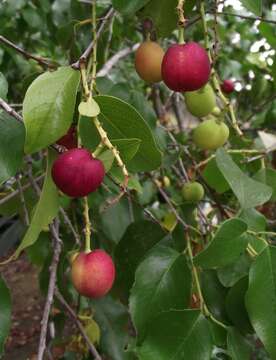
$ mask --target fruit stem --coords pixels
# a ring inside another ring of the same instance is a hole
[[[120,156],[120,154],[116,147],[113,146],[108,137],[106,132],[101,125],[101,124],[97,117],[93,118],[94,123],[100,135],[102,143],[109,149],[111,150],[118,164],[118,165],[121,169],[125,179],[123,185],[123,190],[125,191],[127,187],[129,178],[129,174],[127,170],[125,165]]]
[[[191,264],[193,276],[195,283],[196,288],[200,303],[200,309],[203,314],[215,323],[227,330],[227,326],[215,318],[210,312],[208,308],[205,303],[202,292],[198,273],[197,269],[194,265],[193,260],[193,256],[191,242],[190,237],[188,232],[186,233],[187,239],[187,253]]]
[[[89,253],[91,250],[91,225],[89,215],[89,207],[88,200],[87,196],[83,198],[84,212],[83,212],[85,223],[85,253]]]
[[[177,8],[178,16],[178,24],[179,28],[178,33],[178,40],[179,44],[183,44],[185,43],[184,36],[185,17],[184,14],[184,6],[185,0],[178,0],[178,4],[176,10]]]

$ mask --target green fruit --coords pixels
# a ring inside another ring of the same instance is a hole
[[[184,184],[184,186],[182,188],[182,195],[184,199],[185,200],[191,202],[197,202],[201,200],[204,196],[204,189],[202,185],[200,183],[196,182],[192,182],[190,183]]]
[[[221,109],[220,111],[219,107],[215,106],[212,111],[211,114],[217,117],[221,114]]]
[[[208,83],[207,85],[196,91],[189,92],[185,92],[184,97],[185,95],[185,100],[187,108],[191,114],[197,117],[202,117],[206,116],[212,112],[216,105],[216,99],[215,94],[212,88]]]
[[[193,140],[196,145],[200,148],[204,150],[214,150],[225,144],[229,136],[229,129],[226,124],[222,122],[215,119],[210,119],[203,122],[194,130],[193,135]]]

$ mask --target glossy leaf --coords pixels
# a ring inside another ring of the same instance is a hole
[[[24,125],[18,121],[14,118],[6,114],[7,113],[0,112],[0,185],[11,177],[14,176],[21,166],[24,154],[25,130]]]
[[[140,340],[146,335],[147,326],[158,313],[172,309],[183,309],[188,307],[191,295],[191,273],[184,255],[170,248],[162,246],[158,246],[153,249],[145,259],[138,267],[135,274],[135,283],[131,290],[130,303],[129,303],[131,315]]]
[[[96,96],[95,98],[101,109],[101,113],[99,117],[103,127],[106,130],[111,141],[114,139],[138,139],[141,141],[140,146],[136,154],[127,166],[130,171],[150,171],[160,166],[161,162],[161,154],[158,148],[157,148],[155,140],[148,125],[139,113],[129,104],[117,98],[110,96]],[[96,147],[100,141],[98,133],[94,125],[89,124],[89,134],[93,147]]]
[[[211,242],[207,245],[205,249],[198,254],[194,259],[194,263],[204,268],[212,268],[223,267],[230,264],[238,258],[243,252],[246,248],[248,242],[247,237],[243,235],[247,229],[246,223],[241,220],[237,218],[233,218],[225,221],[220,226]]]
[[[122,13],[124,15],[128,15],[128,16],[132,15],[137,11],[147,4],[150,0],[131,0],[133,1],[125,0],[112,0],[112,3],[115,9]]]
[[[230,327],[228,328],[227,341],[227,346],[229,354],[230,355],[232,360],[249,360],[250,358],[250,346],[248,342],[244,339],[237,329],[233,328],[234,327]]]
[[[151,248],[162,240],[167,234],[162,230],[160,226],[149,221],[138,221],[129,225],[126,231],[115,249],[115,258],[117,274],[116,283],[126,296],[127,295],[134,281],[135,271],[140,262]]]
[[[9,333],[10,328],[11,324],[11,298],[9,290],[4,281],[0,275],[0,295],[1,293],[0,300],[0,358],[3,353],[4,347],[5,342]]]
[[[170,359],[185,360],[205,360],[211,358],[212,340],[208,322],[202,314],[197,310],[172,310],[170,311],[161,313],[155,318],[151,322],[148,329],[148,334],[140,349],[139,347],[138,349],[139,360],[166,360]]]
[[[241,333],[246,334],[252,332],[252,327],[250,323],[249,318],[245,306],[245,295],[247,291],[248,287],[248,278],[249,277],[245,276],[236,283],[229,291],[227,295],[225,304],[227,313],[229,318],[232,322],[239,330]]]
[[[57,71],[44,73],[35,79],[29,87],[26,93],[23,103],[23,117],[26,129],[26,136],[25,149],[26,153],[32,153],[44,148],[55,142],[66,133],[70,126],[73,119],[76,96],[79,84],[80,76],[79,71],[75,71],[70,67],[60,67]]]
[[[48,158],[46,175],[43,186],[41,194],[38,202],[35,208],[34,214],[31,220],[31,223],[21,243],[17,249],[13,257],[17,258],[24,249],[31,245],[35,243],[39,235],[43,228],[50,224],[58,212],[59,206],[58,190],[52,180],[51,173],[52,164],[55,159],[56,155],[54,152],[50,151],[48,153]]]
[[[257,258],[252,265],[249,274],[249,286],[246,295],[246,307],[252,324],[254,329],[266,348],[272,359],[276,358],[276,343],[275,339],[276,329],[276,247],[272,246],[267,246]]]
[[[263,204],[269,200],[272,194],[272,189],[268,186],[254,180],[249,177],[244,173],[240,169],[234,162],[230,156],[226,152],[223,148],[219,148],[216,153],[216,160],[218,167],[227,181],[240,203],[241,207],[245,209],[249,208],[253,208],[257,206]]]

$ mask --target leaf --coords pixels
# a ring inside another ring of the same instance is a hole
[[[139,10],[149,2],[151,0],[131,0],[133,1],[125,0],[112,0],[112,3],[115,9],[122,13],[124,15],[128,15],[128,16],[132,15],[137,11]]]
[[[117,275],[115,284],[118,286],[125,296],[127,296],[134,281],[135,271],[140,262],[151,248],[162,240],[166,235],[159,225],[152,223],[154,222],[144,220],[142,221],[137,221],[129,225],[120,241],[115,248],[115,255],[116,271]]]
[[[5,77],[1,71],[0,74],[0,98],[1,98],[5,100],[7,99],[8,89],[8,83]]]
[[[97,159],[100,159],[103,163],[105,169],[105,173],[107,173],[111,168],[113,164],[114,159],[114,155],[111,150],[108,149],[100,153],[97,157]]]
[[[241,206],[243,209],[252,208],[263,204],[269,200],[272,194],[272,189],[266,185],[265,185],[250,178],[240,170],[240,168],[236,165],[232,159],[226,152],[223,148],[219,148],[216,153],[216,160],[218,167],[227,181],[239,201]]]
[[[139,360],[167,360],[171,359],[184,360],[205,360],[211,358],[212,344],[212,340],[208,321],[201,314],[199,310],[171,310],[160,314],[150,322],[148,329],[148,334],[142,345],[138,350]]]
[[[276,199],[276,171],[273,169],[267,168],[269,169],[261,169],[254,175],[254,179],[263,183],[271,187],[273,191],[270,201],[275,201]]]
[[[262,0],[241,0],[241,2],[244,6],[246,8],[250,11],[257,15],[257,16],[261,16],[262,14]]]
[[[275,339],[276,329],[276,266],[275,268],[276,260],[276,247],[272,246],[267,246],[257,258],[252,265],[249,274],[249,285],[245,300],[247,310],[254,329],[261,340],[272,359],[276,359],[276,343]]]
[[[248,314],[245,307],[245,295],[247,291],[248,287],[248,276],[245,276],[236,283],[229,291],[226,298],[225,304],[227,313],[229,318],[234,325],[244,334],[251,333],[253,330],[249,320]]]
[[[99,117],[103,127],[106,131],[110,140],[117,139],[139,139],[141,142],[140,146],[136,154],[127,166],[130,171],[149,171],[155,169],[161,165],[161,154],[156,145],[155,140],[148,125],[139,113],[129,104],[117,98],[110,96],[96,96],[95,98],[101,109]],[[90,124],[84,125],[89,129],[90,145],[95,148],[100,141],[97,129]]]
[[[233,218],[225,221],[220,226],[211,242],[207,246],[205,249],[195,256],[194,261],[195,264],[200,266],[203,268],[214,268],[226,266],[236,260],[246,248],[248,240],[246,236],[242,236],[245,232],[247,230],[247,226],[245,222],[237,218]]]
[[[136,154],[139,149],[142,140],[135,138],[131,139],[116,139],[112,140],[112,144],[116,147],[118,148],[121,157],[124,163],[128,163]]]
[[[271,46],[273,48],[275,48],[276,46],[276,35],[275,26],[271,26],[273,25],[267,23],[261,22],[259,25],[259,30],[261,34],[265,37],[267,41]]]
[[[51,175],[51,170],[53,162],[55,159],[55,153],[49,150],[48,155],[48,159],[46,175],[43,186],[41,194],[38,202],[35,208],[34,214],[32,218],[31,223],[21,243],[14,254],[13,257],[15,260],[23,250],[29,246],[35,243],[39,235],[43,228],[49,225],[57,214],[59,207],[59,201],[57,188],[53,182]]]
[[[86,101],[83,101],[79,104],[78,109],[80,115],[90,117],[94,117],[98,116],[100,112],[100,108],[96,101],[92,98],[90,98]]]
[[[26,128],[26,138],[25,149],[26,153],[34,153],[46,147],[55,142],[67,132],[73,119],[77,91],[81,74],[70,67],[60,67],[57,71],[44,73],[35,79],[27,90],[23,103],[23,117]]]
[[[207,307],[216,319],[221,320],[224,324],[229,322],[226,311],[225,306],[225,300],[227,292],[226,288],[222,286],[218,279],[216,272],[213,270],[206,270],[201,273],[201,286],[204,300],[207,306]]]
[[[0,300],[0,358],[3,353],[4,349],[4,345],[10,330],[11,322],[11,298],[9,290],[4,281],[0,275],[0,295],[1,293]]]
[[[0,185],[11,177],[15,175],[19,168],[21,167],[24,154],[23,152],[25,139],[25,129],[23,124],[18,121],[14,118],[5,113],[0,112]]]
[[[183,309],[189,305],[191,294],[191,272],[187,264],[187,261],[184,255],[170,248],[163,246],[158,246],[153,249],[145,259],[138,267],[135,274],[135,283],[131,290],[130,302],[129,303],[131,315],[140,340],[146,335],[147,326],[158,313],[172,309]]]
[[[127,310],[119,301],[113,300],[109,295],[103,298],[96,301],[94,299],[92,302],[92,307],[95,312],[95,316],[94,317],[101,329],[100,346],[103,353],[107,355],[114,360],[124,360],[125,358],[124,349],[128,341],[129,337],[126,330],[128,326],[129,317]]]
[[[202,174],[204,179],[210,187],[216,191],[217,193],[221,194],[228,190],[229,189],[229,185],[222,174],[220,170],[218,168],[215,159],[213,159],[209,161]]]
[[[238,330],[233,327],[229,327],[228,329],[227,340],[227,346],[229,354],[230,355],[232,360],[249,360],[250,358],[250,346],[248,342],[242,336],[238,331]]]

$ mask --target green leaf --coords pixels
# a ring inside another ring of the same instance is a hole
[[[232,159],[223,148],[219,148],[216,153],[216,160],[218,167],[227,181],[240,203],[241,207],[245,209],[249,208],[253,208],[259,205],[263,204],[269,200],[272,194],[272,189],[266,185],[265,185],[250,178],[240,170],[240,168],[236,165]]]
[[[139,149],[142,140],[135,138],[132,139],[116,139],[112,140],[112,144],[118,149],[121,157],[124,163],[128,163],[136,154]]]
[[[126,0],[112,0],[112,3],[115,9],[122,13],[124,15],[128,15],[128,16],[132,15],[137,11],[139,10],[149,2],[151,0],[130,0],[132,1]]]
[[[248,242],[247,237],[243,235],[247,229],[247,226],[245,222],[237,218],[232,218],[222,223],[211,242],[207,246],[204,250],[199,253],[194,259],[194,263],[204,268],[213,268],[222,267],[232,263],[234,261],[241,255],[246,248]]]
[[[244,6],[246,8],[250,11],[257,15],[257,16],[261,16],[262,14],[262,0],[241,0],[241,2]]]
[[[227,295],[225,304],[227,313],[229,318],[236,327],[244,334],[251,333],[252,331],[252,327],[249,320],[248,314],[245,307],[245,295],[247,291],[248,287],[248,276],[245,276],[236,283],[229,291]]]
[[[4,281],[0,275],[0,295],[1,293],[0,300],[0,358],[3,353],[4,349],[4,345],[7,337],[9,333],[11,322],[11,298],[9,290]]]
[[[140,340],[146,335],[147,326],[158,313],[172,309],[183,309],[189,305],[191,296],[191,272],[188,266],[185,256],[170,248],[163,246],[159,246],[154,248],[146,258],[138,267],[135,274],[135,283],[131,290],[130,303],[129,303],[131,315]]]
[[[11,177],[15,175],[19,168],[21,167],[24,154],[23,152],[25,139],[25,129],[23,124],[18,121],[14,118],[5,113],[0,112],[0,185]]]
[[[216,191],[217,193],[221,194],[228,190],[229,189],[229,185],[222,174],[217,165],[215,159],[213,159],[209,161],[202,174],[204,179],[210,187]]]
[[[259,212],[255,209],[245,209],[244,211],[243,209],[239,215],[239,219],[240,218],[248,225],[248,229],[256,232],[265,231],[266,227],[266,219],[264,215]]]
[[[267,246],[257,258],[252,265],[249,274],[249,285],[245,300],[248,313],[254,329],[266,348],[272,359],[276,359],[276,343],[275,339],[276,329],[276,253],[276,247],[272,246]]]
[[[276,46],[276,35],[275,26],[272,26],[271,24],[263,22],[261,22],[259,26],[259,30],[261,34],[265,37],[268,43],[270,44],[272,48],[275,48]]]
[[[8,89],[8,83],[5,77],[1,71],[0,74],[0,98],[1,98],[5,100],[7,99]]]
[[[13,256],[16,259],[24,249],[36,242],[42,229],[49,225],[57,214],[58,213],[59,205],[58,191],[52,179],[51,174],[51,170],[53,162],[55,159],[55,153],[49,150],[48,155],[48,159],[46,175],[43,186],[41,194],[38,202],[35,208],[34,214],[32,218],[31,223],[21,243]]]
[[[246,253],[244,253],[234,262],[224,267],[217,270],[217,274],[219,279],[223,286],[227,287],[231,287],[232,286],[243,277],[248,274],[251,263],[251,259],[249,255]]]
[[[26,138],[25,149],[26,153],[32,153],[40,150],[55,142],[66,133],[70,126],[73,119],[77,90],[79,85],[80,75],[79,71],[75,71],[70,67],[60,67],[57,71],[44,73],[35,79],[27,90],[23,103],[23,117],[26,128]]]
[[[78,109],[80,115],[90,117],[95,117],[99,115],[100,111],[99,105],[97,103],[93,98],[89,98],[87,101],[83,101],[79,104]]]
[[[96,301],[92,301],[92,307],[95,312],[95,316],[94,317],[100,327],[101,331],[100,343],[101,351],[109,357],[115,360],[124,360],[125,358],[124,348],[126,347],[129,337],[126,330],[128,325],[129,318],[127,310],[119,301],[113,300],[111,297],[107,296],[103,298]]]
[[[101,109],[99,117],[103,127],[107,132],[108,136],[111,141],[114,139],[138,139],[141,141],[139,149],[128,165],[128,169],[135,172],[140,171],[149,171],[155,169],[161,165],[161,154],[156,145],[155,140],[148,125],[139,113],[129,104],[117,98],[110,96],[96,96],[95,98]],[[97,130],[94,125],[95,124],[85,124],[86,128],[86,136],[90,136],[90,147],[96,148],[100,140]]]
[[[254,179],[263,183],[271,187],[273,191],[270,201],[275,201],[276,199],[276,171],[273,169],[261,169],[254,175]]]
[[[105,169],[105,173],[107,173],[111,168],[113,164],[114,158],[115,158],[113,152],[110,150],[108,149],[104,151],[100,153],[100,154],[96,157],[102,161]]]
[[[229,354],[230,355],[232,360],[249,360],[250,358],[250,346],[248,342],[242,336],[238,331],[238,330],[233,327],[229,327],[228,329],[227,338],[227,346]]]
[[[123,236],[115,249],[115,259],[117,275],[116,280],[116,284],[126,297],[134,281],[135,271],[140,262],[151,248],[162,240],[167,234],[162,230],[160,226],[150,221],[143,221],[145,220],[135,222],[129,225]]]
[[[225,300],[227,292],[226,288],[222,286],[218,279],[216,272],[213,270],[206,270],[201,273],[200,279],[203,297],[207,307],[215,318],[225,323],[229,322],[226,311],[225,306]]]
[[[167,360],[171,359],[184,360],[205,360],[211,358],[212,344],[212,340],[208,321],[201,314],[198,310],[173,310],[161,313],[150,322],[148,329],[148,334],[142,345],[138,350],[139,360]]]

